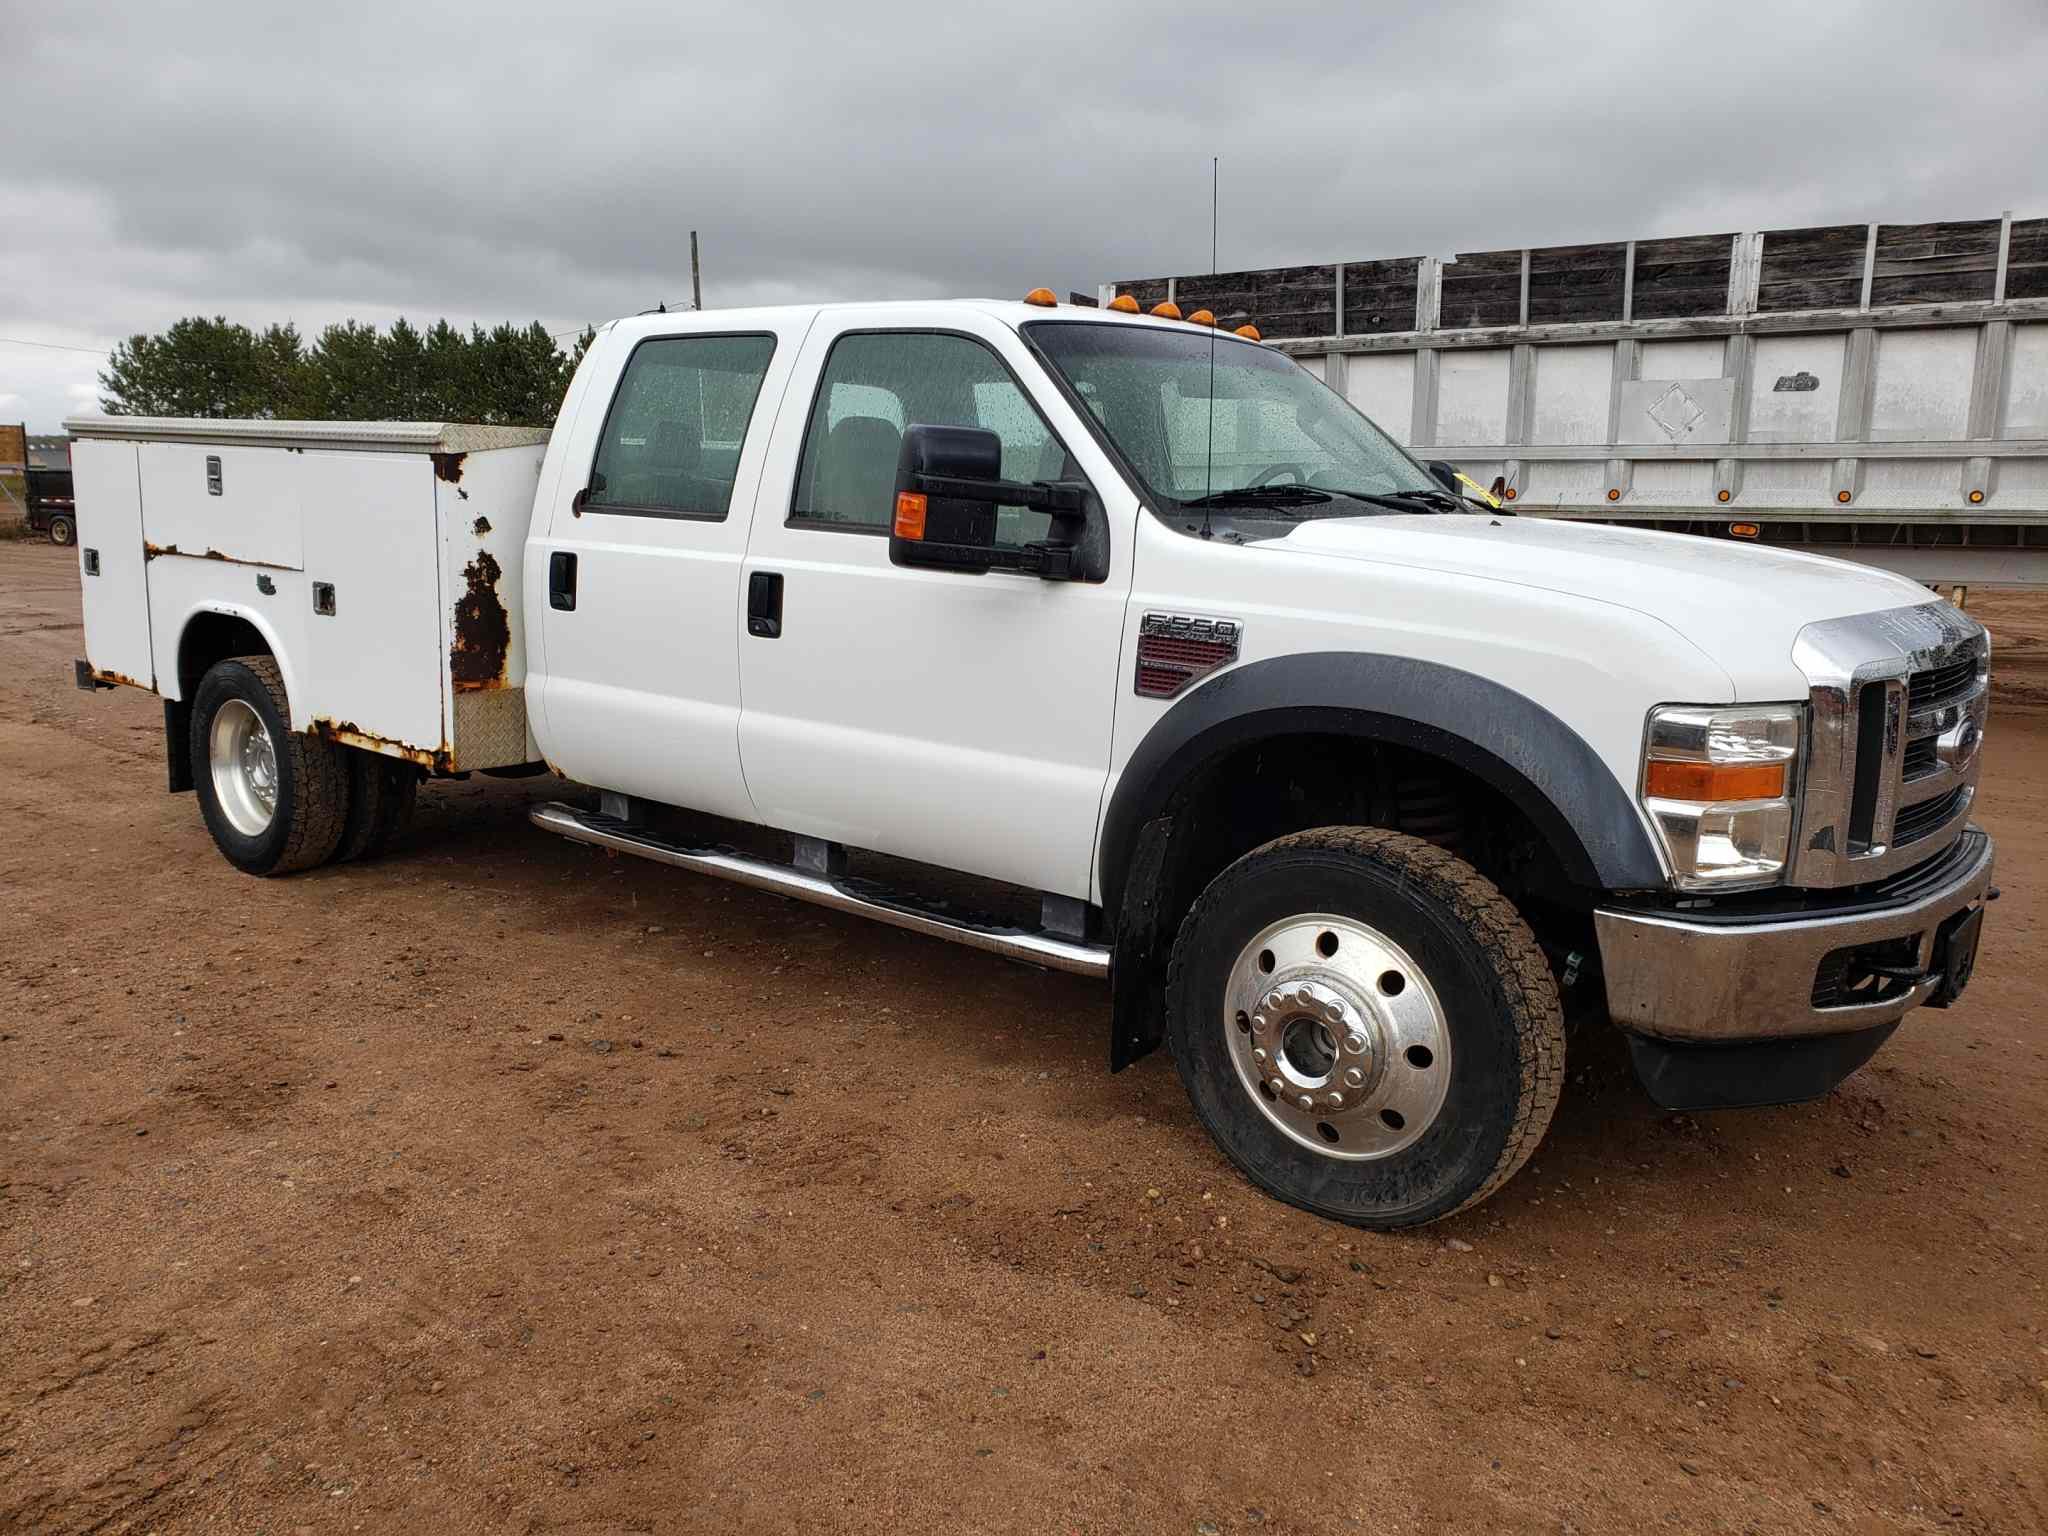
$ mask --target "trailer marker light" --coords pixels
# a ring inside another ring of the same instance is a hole
[[[1608,501],[1619,501],[1621,493],[1618,488],[1610,488],[1606,493]]]
[[[1234,334],[1254,342],[1262,342],[1262,334],[1255,325],[1247,323],[1236,328]]]
[[[1508,487],[1504,489],[1504,498],[1511,501],[1518,499],[1518,490],[1513,487]]]
[[[1837,492],[1837,502],[1845,504],[1851,502],[1851,492],[1845,489]]]
[[[1140,305],[1134,296],[1127,294],[1118,294],[1108,302],[1107,309],[1121,313],[1135,314],[1140,312]]]
[[[1725,503],[1731,500],[1731,492],[1727,489],[1722,489],[1717,492],[1717,501]]]
[[[1985,498],[1984,492],[1980,489],[1970,491],[1968,498],[1972,504],[1981,504]]]
[[[924,538],[926,525],[927,498],[923,493],[899,492],[896,500],[893,527],[894,536],[905,540],[920,541]]]
[[[1176,320],[1183,318],[1178,305],[1171,301],[1163,301],[1153,307],[1150,313],[1155,317]]]
[[[1729,524],[1728,531],[1731,537],[1749,539],[1754,539],[1760,536],[1760,526],[1752,522],[1738,522]]]
[[[1055,294],[1047,288],[1038,287],[1029,291],[1024,297],[1023,302],[1040,307],[1056,307],[1057,301]]]

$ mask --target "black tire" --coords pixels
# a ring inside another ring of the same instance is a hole
[[[76,543],[76,530],[74,520],[69,516],[59,515],[52,518],[48,532],[49,539],[52,544],[62,547],[68,547]]]
[[[224,857],[245,872],[261,876],[281,875],[317,866],[333,856],[349,810],[348,773],[339,750],[332,744],[291,729],[286,691],[274,661],[269,656],[248,656],[219,662],[206,672],[193,696],[189,739],[193,779],[205,823]],[[235,700],[253,709],[269,736],[275,763],[275,803],[267,825],[252,834],[236,827],[220,801],[208,749],[216,715]]]
[[[1537,1148],[1555,1109],[1564,1075],[1564,1027],[1556,983],[1535,938],[1513,905],[1475,869],[1443,849],[1406,835],[1373,827],[1321,828],[1278,839],[1239,859],[1210,884],[1187,915],[1176,940],[1168,978],[1168,1043],[1198,1116],[1232,1162],[1259,1186],[1291,1205],[1353,1225],[1386,1231],[1435,1221],[1481,1201],[1519,1170]],[[1374,1159],[1346,1161],[1310,1149],[1278,1127],[1234,1065],[1225,1010],[1233,968],[1253,938],[1282,920],[1320,912],[1375,929],[1411,956],[1439,1000],[1450,1056],[1441,1106],[1414,1143]]]
[[[342,748],[349,775],[349,801],[343,831],[334,856],[335,862],[380,858],[402,836],[412,823],[421,772],[410,762],[357,748]]]

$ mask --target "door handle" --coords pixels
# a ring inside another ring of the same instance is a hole
[[[756,570],[749,575],[747,606],[747,631],[750,636],[767,639],[777,638],[781,635],[783,590],[783,577],[781,573]]]
[[[557,551],[550,554],[549,571],[549,600],[551,608],[572,612],[576,607],[577,567],[578,556],[571,552]]]

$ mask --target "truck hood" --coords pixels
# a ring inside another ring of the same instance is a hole
[[[1791,656],[1799,629],[1820,620],[1935,601],[1926,588],[1888,572],[1849,562],[1685,534],[1515,516],[1398,514],[1308,521],[1260,547],[1308,557],[1379,563],[1518,585],[1636,610],[1675,630],[1728,672],[1737,700],[1798,697],[1807,687]]]

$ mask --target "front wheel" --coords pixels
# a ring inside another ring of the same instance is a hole
[[[75,523],[72,518],[62,515],[53,516],[47,533],[51,543],[61,547],[68,547],[75,543],[76,537]]]
[[[1179,930],[1168,981],[1169,1038],[1178,1069],[1200,1119],[1232,1162],[1271,1194],[1307,1210],[1361,1227],[1391,1229],[1434,1221],[1482,1200],[1518,1171],[1538,1146],[1557,1103],[1565,1063],[1562,1015],[1554,979],[1532,933],[1511,903],[1469,864],[1422,840],[1380,828],[1319,828],[1270,842],[1229,866],[1202,894]]]

